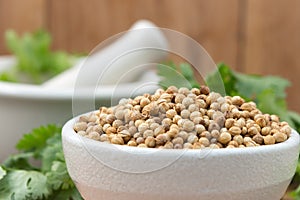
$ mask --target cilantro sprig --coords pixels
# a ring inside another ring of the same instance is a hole
[[[43,199],[47,200],[53,199],[76,200],[81,200],[82,198],[76,188],[68,173],[62,149],[61,132],[61,127],[54,125],[48,125],[33,130],[31,133],[25,134],[16,146],[20,153],[10,156],[0,167],[0,199],[9,199],[24,200],[28,199],[35,200]],[[33,161],[41,163],[37,166],[33,164]]]
[[[5,71],[0,73],[0,80],[4,81],[13,82],[21,82],[39,84],[52,77],[60,73],[68,68],[72,65],[74,61],[74,57],[64,52],[60,51],[52,51],[50,47],[51,45],[51,35],[47,32],[43,30],[38,30],[34,32],[30,33],[26,33],[22,36],[18,36],[16,32],[12,30],[7,30],[5,36],[6,46],[15,57],[17,62],[15,66]]]

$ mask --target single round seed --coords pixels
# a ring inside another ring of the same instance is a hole
[[[162,120],[162,125],[165,129],[169,129],[172,123],[172,120],[170,118],[166,118]]]
[[[228,145],[233,145],[231,146],[238,147],[239,146],[238,142],[237,142],[233,140],[229,142]]]
[[[236,135],[233,137],[233,141],[236,141],[240,146],[243,142],[244,141],[242,136],[240,135]]]
[[[150,126],[146,123],[141,123],[138,127],[138,131],[142,133],[148,129],[149,127]]]
[[[181,144],[175,144],[174,147],[174,149],[183,149],[183,145]]]
[[[224,127],[225,123],[226,120],[224,116],[219,116],[215,119],[214,120],[219,126],[220,127]]]
[[[190,120],[186,120],[183,124],[183,130],[188,131],[186,132],[190,132],[194,130],[194,123],[191,121]]]
[[[183,99],[182,104],[186,107],[184,108],[188,108],[192,103],[193,105],[194,101],[192,98],[188,97],[187,97]]]
[[[271,121],[275,122],[279,122],[279,117],[275,115],[271,115],[270,118],[271,116]]]
[[[125,115],[124,110],[117,110],[115,114],[115,117],[120,120],[123,120],[124,118],[124,113]]]
[[[165,143],[163,147],[165,148],[163,149],[173,149],[174,147],[173,143],[169,141]]]
[[[134,124],[137,128],[138,127],[143,123],[146,121],[139,119],[135,121]]]
[[[275,138],[276,143],[283,142],[287,140],[287,135],[284,133],[277,131],[274,135],[273,133],[273,137]]]
[[[190,93],[189,89],[184,87],[182,87],[178,89],[178,93],[183,94],[186,96],[187,95]]]
[[[257,134],[253,137],[253,140],[258,144],[263,144],[264,140],[263,135],[262,137],[259,133]]]
[[[180,137],[184,140],[182,141],[187,141],[188,135],[189,134],[185,131],[181,131],[178,133],[178,137]]]
[[[242,131],[240,127],[236,126],[234,126],[229,129],[230,134],[234,136],[235,135],[240,135]]]
[[[193,122],[195,125],[200,124],[202,123],[203,119],[202,117],[197,117],[193,119]]]
[[[200,89],[200,93],[206,95],[208,95],[210,93],[210,89],[206,86],[201,86]]]
[[[122,137],[118,136],[113,136],[111,139],[111,143],[113,144],[117,144],[122,145],[124,144],[124,141]]]
[[[184,141],[181,137],[177,137],[173,139],[172,142],[174,145],[179,144],[183,145]]]
[[[121,120],[115,120],[112,124],[113,127],[116,128],[117,128],[123,125],[123,121]]]
[[[109,127],[105,130],[106,134],[110,135],[108,134],[113,134],[117,132],[117,129],[114,127]]]
[[[151,136],[148,136],[145,141],[146,146],[151,148],[155,147],[156,143],[155,138]]]
[[[154,135],[154,134],[153,130],[146,130],[145,132],[144,130],[143,137],[146,138],[151,136],[152,138]]]
[[[155,138],[157,146],[158,145],[163,145],[168,141],[170,140],[169,136],[166,134],[161,134],[159,135]]]
[[[211,109],[216,111],[220,109],[220,104],[216,102],[214,102],[210,105],[210,109]]]
[[[144,141],[145,141],[143,137],[139,137],[136,139],[136,143],[139,144],[144,143]]]
[[[187,110],[185,109],[183,110],[182,110],[180,114],[183,119],[188,119],[189,118],[191,113]]]
[[[102,134],[100,137],[100,141],[103,142],[109,141],[109,139],[107,135],[106,134]]]
[[[218,130],[219,132],[220,128],[220,126],[215,122],[213,121],[209,124],[208,131],[211,132],[214,130]]]
[[[201,113],[199,111],[195,111],[189,114],[191,115],[189,116],[192,121],[196,118],[201,117]]]
[[[192,134],[193,135],[189,135],[187,141],[189,143],[193,144],[198,141],[198,137],[197,136]]]
[[[201,137],[199,140],[200,143],[206,147],[208,147],[210,145],[210,141],[205,137]]]
[[[164,102],[162,103],[160,103],[159,106],[159,112],[164,113],[166,113],[169,109],[170,107],[168,103]]]
[[[197,99],[195,103],[195,104],[199,106],[200,110],[202,107],[202,109],[206,108],[207,104],[206,103],[203,99]]]
[[[87,134],[87,132],[85,131],[78,131],[77,134],[82,136],[86,136]]]
[[[246,136],[245,138],[244,136],[244,141],[243,142],[244,144],[249,142],[252,143],[254,142],[251,137]]]
[[[75,123],[74,127],[73,127],[76,132],[81,131],[85,131],[87,128],[87,123],[85,122],[79,122]]]
[[[221,105],[220,111],[223,113],[230,111],[229,110],[229,104],[227,103],[225,103]]]
[[[250,127],[248,130],[248,133],[252,136],[257,135],[259,132],[257,128],[253,126],[254,127]]]
[[[248,147],[255,147],[256,146],[254,141],[250,142],[245,143],[245,146]]]
[[[87,122],[85,123],[89,122],[89,117],[84,115],[85,116],[80,116],[78,121],[81,122]]]
[[[137,146],[137,143],[136,142],[131,140],[132,141],[130,141],[126,144],[129,146]]]
[[[173,138],[178,134],[179,130],[177,129],[170,129],[169,132],[168,130],[166,134],[171,138]]]
[[[197,134],[201,134],[202,132],[206,130],[204,126],[201,124],[197,124],[195,127],[195,132],[196,130]]]
[[[185,95],[183,94],[177,94],[175,97],[175,103],[182,103],[182,102],[185,97]]]
[[[276,142],[274,137],[270,135],[266,135],[268,136],[264,136],[264,144],[268,145],[272,144],[276,144],[274,143]]]
[[[138,130],[137,129],[135,126],[131,126],[128,128],[128,132],[131,133],[129,134],[133,136]],[[120,131],[118,130],[118,132],[122,132]],[[124,127],[125,127],[125,126],[124,125]],[[119,128],[120,128],[120,127],[119,126]]]
[[[150,103],[150,100],[147,98],[142,98],[140,101],[140,106],[143,107],[144,107]]]
[[[243,99],[239,96],[235,96],[233,97],[232,98],[232,104],[235,105],[240,106],[245,102],[244,99]]]
[[[232,127],[234,125],[235,121],[233,118],[228,118],[230,119],[226,119],[225,123],[225,127],[228,129]]]
[[[262,117],[260,117],[255,120],[256,124],[257,124],[261,127],[265,127],[267,123],[265,119]]]
[[[180,129],[177,124],[171,124],[170,129],[170,130],[173,129],[177,129],[179,132]]]
[[[196,95],[200,95],[200,89],[196,88],[192,88],[191,90],[191,94],[192,93]]]
[[[214,138],[218,138],[220,136],[220,132],[218,130],[214,130],[211,132],[211,136]]]
[[[231,142],[231,134],[227,132],[223,132],[222,134],[221,132],[219,139],[218,137],[218,141],[222,144],[227,144],[230,140]]]
[[[166,117],[170,118],[171,120],[176,114],[177,116],[177,112],[175,110],[171,109],[172,110],[168,110],[166,113]]]
[[[200,112],[199,111],[199,106],[196,104],[191,104],[188,108],[188,110],[192,113],[196,111]]]
[[[192,149],[193,147],[194,146],[190,143],[185,143],[183,146],[184,149]]]

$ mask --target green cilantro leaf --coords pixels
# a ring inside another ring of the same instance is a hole
[[[17,146],[21,153],[11,156],[2,164],[3,168],[0,168],[0,195],[0,199],[18,199],[16,200],[28,199],[32,200],[39,199],[51,199],[82,200],[82,199],[67,171],[65,160],[63,153],[61,137],[61,127],[54,125],[48,125],[33,130],[31,133],[25,134],[19,142]],[[31,160],[35,159],[40,162],[40,165],[36,167],[31,165]]]
[[[184,87],[191,88],[192,86],[188,79],[183,76],[177,69],[177,65],[176,67],[174,63],[170,63],[166,64],[159,64],[157,67],[158,71],[158,75],[161,76],[161,80],[159,83],[161,87],[166,88],[167,88],[172,85],[179,87]]]
[[[17,146],[16,146],[18,150],[26,151],[30,151],[34,152],[38,154],[46,147],[46,143],[48,139],[56,134],[58,134],[61,132],[61,128],[58,127],[54,125],[50,125],[46,126],[42,126],[33,130],[31,133],[25,134],[17,144]]]
[[[51,37],[49,33],[43,30],[38,30],[32,33],[26,33],[21,37],[18,36],[15,31],[8,30],[5,34],[6,45],[11,52],[16,57],[17,63],[14,67],[0,74],[0,80],[4,81],[21,82],[26,82],[39,84],[48,79],[60,73],[68,68],[73,64],[75,59],[71,56],[64,52],[53,52],[51,49]]]
[[[179,67],[174,64],[173,62],[166,62],[168,63],[159,64],[157,67],[157,73],[161,78],[161,82],[160,80],[159,84],[161,87],[166,89],[170,86],[183,87],[191,88],[195,87],[199,88],[199,84],[198,83],[194,77],[194,73],[192,67],[187,63],[183,63],[179,65]]]
[[[35,154],[31,152],[27,152],[25,153],[21,153],[14,155],[11,156],[2,163],[2,165],[6,168],[15,169],[32,170],[37,169],[30,164],[30,160],[34,155]]]
[[[50,171],[46,173],[47,179],[48,177],[48,182],[52,187],[55,190],[61,189],[66,190],[75,186],[71,179],[68,173],[67,168],[65,162],[58,161],[54,161],[53,163]]]
[[[49,199],[54,200],[52,199],[65,200],[82,200],[82,198],[80,194],[76,188],[74,187],[72,188],[70,188],[66,190],[59,190],[54,192],[53,195],[48,198]]]
[[[45,172],[51,170],[52,164],[55,161],[64,161],[63,151],[62,150],[62,146],[61,135],[59,134],[57,134],[47,140],[46,145],[44,149],[41,153],[41,157],[42,163],[41,170]]]
[[[237,80],[233,72],[228,66],[223,63],[219,63],[221,64],[218,64],[218,71],[216,71],[208,75],[205,79],[206,83],[209,87],[210,89],[223,95],[227,95],[234,96],[238,94],[238,92],[236,88]],[[224,88],[226,94],[223,94],[223,88]]]
[[[47,177],[43,174],[39,172],[35,171],[15,170],[13,170],[8,172],[6,176],[0,180],[0,199],[12,199],[21,200],[30,199],[34,200],[46,198],[51,193],[51,189],[49,187],[47,183]]]

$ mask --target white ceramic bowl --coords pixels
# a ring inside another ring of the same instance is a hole
[[[8,155],[15,152],[15,145],[24,133],[28,133],[34,128],[51,123],[56,123],[63,124],[73,116],[72,109],[72,99],[74,92],[74,88],[47,88],[35,85],[25,84],[19,84],[4,82],[0,82],[0,125],[1,129],[0,136],[0,162],[4,160]],[[158,80],[158,78],[154,72],[149,71],[134,82],[120,84],[117,88],[118,92],[114,92],[116,86],[110,85],[102,86],[101,89],[95,92],[96,105],[109,105],[114,102],[123,97],[130,97],[134,91],[138,88],[137,93],[142,94],[146,92],[153,92],[158,86],[152,85],[144,88],[140,86],[148,82],[149,77],[154,82]],[[0,59],[0,71],[11,67],[15,62],[14,58],[9,56],[2,56]],[[85,101],[88,97],[83,93],[76,94],[76,98]]]
[[[266,146],[229,149],[197,150],[175,150],[140,148],[108,144],[81,137],[74,132],[73,125],[78,118],[74,118],[65,124],[62,131],[63,147],[69,173],[83,197],[87,200],[105,199],[110,200],[150,200],[154,199],[175,200],[193,200],[197,199],[206,200],[216,199],[221,200],[234,199],[238,200],[243,199],[255,200],[259,199],[270,200],[280,199],[284,194],[295,172],[299,151],[299,136],[297,132],[293,131],[289,139],[282,143]]]

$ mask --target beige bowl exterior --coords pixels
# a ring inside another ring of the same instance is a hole
[[[216,199],[220,200],[237,199],[251,199],[255,200],[259,199],[270,200],[280,199],[284,194],[295,172],[299,153],[299,136],[297,132],[293,131],[290,138],[282,143],[266,146],[230,149],[198,150],[185,150],[147,149],[108,144],[81,137],[73,132],[73,125],[78,118],[74,118],[65,124],[62,131],[63,147],[69,173],[83,197],[87,200],[101,199],[112,200],[150,200],[154,199],[191,200],[199,199],[204,200]]]

